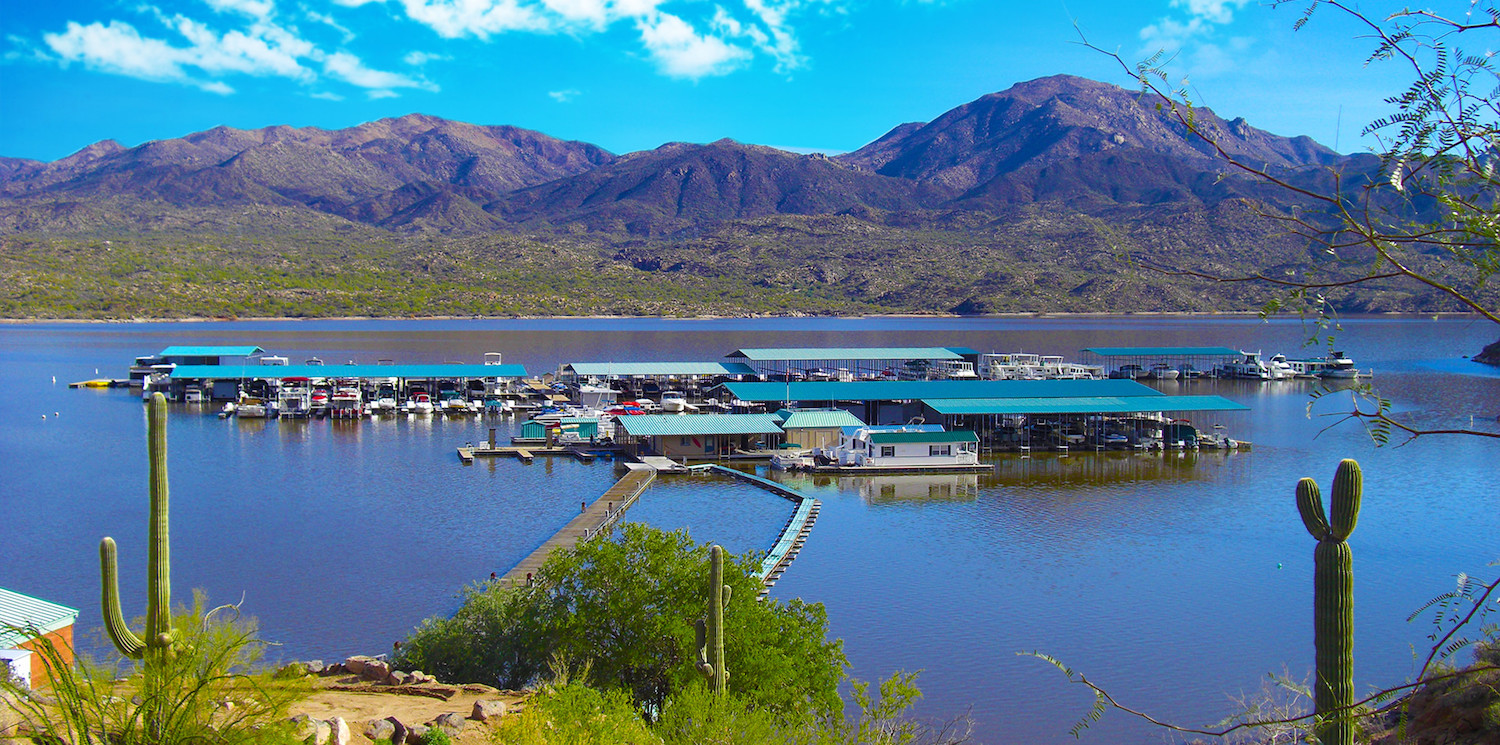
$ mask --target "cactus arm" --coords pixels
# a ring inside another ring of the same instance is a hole
[[[708,662],[707,653],[706,625],[704,620],[700,618],[695,622],[696,639],[695,646],[698,653],[698,669],[708,680],[712,681],[714,677],[714,667]]]
[[[167,435],[166,430],[167,408],[164,396],[158,393],[153,395],[148,411],[150,498],[151,515],[148,578],[148,602],[146,636],[148,646],[168,647],[171,642],[170,587],[169,499],[167,464]]]
[[[1324,514],[1320,491],[1316,482],[1310,478],[1303,478],[1298,482],[1296,490],[1296,501],[1304,526],[1315,539],[1321,540],[1329,534],[1329,526]]]
[[[1331,502],[1330,524],[1334,537],[1340,540],[1346,539],[1356,527],[1362,494],[1362,473],[1357,461],[1345,458],[1339,465],[1333,482]]]
[[[1317,680],[1314,688],[1315,708],[1319,713],[1338,712],[1319,724],[1319,741],[1335,745],[1353,743],[1354,724],[1347,709],[1354,699],[1353,671],[1352,554],[1347,543],[1340,540],[1321,540],[1315,551],[1315,649]]]
[[[106,537],[100,543],[101,578],[102,592],[102,607],[105,625],[109,636],[121,654],[127,658],[141,659],[146,645],[128,629],[121,610],[118,590],[116,545],[112,538]]]

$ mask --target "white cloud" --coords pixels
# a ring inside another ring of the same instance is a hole
[[[397,73],[388,72],[367,68],[356,55],[343,52],[325,55],[322,61],[325,73],[331,76],[361,88],[389,90],[395,88],[418,88],[436,91],[437,87],[429,82]]]
[[[728,44],[721,38],[700,34],[681,18],[667,13],[657,13],[654,18],[642,18],[637,23],[643,44],[662,72],[670,76],[695,79],[707,76],[727,74],[744,64],[752,54],[746,49]]]
[[[563,89],[565,90],[551,91],[547,95],[559,103],[568,103],[582,93],[578,90],[574,89]]]
[[[217,11],[238,13],[262,20],[269,18],[275,10],[272,0],[204,0],[208,5]]]
[[[327,52],[268,17],[273,11],[270,3],[257,0],[209,0],[217,7],[232,8],[253,16],[252,11],[265,11],[245,27],[220,33],[201,22],[179,15],[167,17],[151,5],[142,8],[180,37],[180,42],[144,36],[133,26],[120,20],[85,25],[69,21],[64,32],[43,34],[43,40],[64,67],[76,62],[94,70],[147,80],[188,84],[219,95],[230,95],[235,89],[219,78],[232,74],[283,78],[307,85],[327,78],[365,89],[390,93],[393,89],[410,88],[437,91],[437,86],[422,78],[370,68],[358,56],[345,51]]]
[[[1196,74],[1209,76],[1232,70],[1238,66],[1235,57],[1227,53],[1215,38],[1220,28],[1233,22],[1235,11],[1248,4],[1249,0],[1171,0],[1171,8],[1184,12],[1163,17],[1141,29],[1139,35],[1143,45],[1139,52],[1143,58],[1161,51],[1172,58],[1175,65],[1184,66]],[[1240,39],[1231,45],[1244,50]]]
[[[407,65],[417,67],[423,66],[430,62],[451,60],[452,56],[425,52],[421,51],[412,51],[404,56],[403,60]]]
[[[390,90],[371,90],[366,93],[367,100],[377,100],[381,99],[394,98],[399,96],[399,94]]]
[[[492,35],[509,31],[547,32],[553,30],[553,25],[534,3],[525,3],[521,0],[400,0],[403,9],[409,18],[430,28],[444,38],[459,38],[470,35],[486,40]]]
[[[341,101],[345,100],[344,97],[336,93],[326,91],[311,93],[310,97],[318,99],[333,101]]]
[[[338,22],[330,15],[317,12],[309,9],[303,8],[304,14],[308,20],[325,25],[337,31],[342,35],[344,43],[348,43],[354,39],[356,35],[349,29]]]

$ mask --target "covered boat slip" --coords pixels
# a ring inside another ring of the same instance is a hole
[[[948,428],[975,431],[985,451],[1085,448],[1097,450],[1116,449],[1198,448],[1203,447],[1234,449],[1246,446],[1220,434],[1202,436],[1187,420],[1173,417],[1186,414],[1249,412],[1249,407],[1217,395],[1164,396],[1146,397],[1026,398],[992,399],[924,399],[922,403],[925,420],[942,422]],[[1223,425],[1213,420],[1211,429],[1223,429]]]
[[[701,399],[703,391],[719,383],[755,376],[755,370],[743,362],[690,362],[650,361],[646,362],[580,362],[564,364],[559,369],[558,379],[580,389],[591,384],[605,385],[628,398],[643,396],[659,396],[663,391],[676,390],[695,400]]]
[[[976,350],[960,347],[814,347],[810,348],[742,348],[725,355],[731,359],[742,359],[752,364],[759,374],[786,378],[816,371],[825,374],[847,373],[851,378],[862,376],[875,376],[894,373],[911,362],[959,361],[976,362],[979,354]]]
[[[1222,363],[1243,356],[1241,350],[1225,347],[1196,347],[1163,346],[1159,347],[1089,347],[1081,350],[1085,363],[1103,365],[1110,370],[1119,370],[1129,365],[1143,372],[1148,371],[1153,364],[1163,364],[1185,375],[1193,375],[1210,372]]]
[[[362,383],[393,380],[402,392],[413,383],[434,383],[438,381],[453,381],[464,387],[469,381],[516,381],[526,376],[525,366],[514,364],[449,364],[353,365],[178,365],[169,373],[171,398],[179,397],[181,389],[190,384],[202,385],[216,399],[234,399],[243,383],[254,380],[276,380],[290,378],[341,380],[356,380]]]
[[[651,453],[669,458],[702,460],[731,459],[753,453],[755,457],[765,457],[757,452],[776,446],[783,434],[779,421],[773,414],[692,414],[684,415],[660,414],[618,417],[618,439],[628,447],[633,447],[637,455]]]

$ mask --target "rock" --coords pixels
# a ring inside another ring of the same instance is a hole
[[[342,717],[336,716],[326,721],[330,728],[330,734],[329,745],[349,745],[351,736],[351,732],[347,723]]]
[[[311,660],[304,663],[309,674],[320,675],[322,674],[326,666],[323,660]]]
[[[489,700],[481,699],[474,702],[470,718],[485,723],[491,719],[504,716],[507,712],[507,703],[499,700]]]
[[[290,721],[293,726],[293,737],[297,740],[304,742],[311,742],[315,745],[323,745],[328,741],[329,729],[327,723],[320,720],[316,720],[306,713],[291,717]]]
[[[491,686],[475,683],[470,683],[462,686],[462,690],[467,693],[486,694],[492,695],[501,693],[501,691]]]
[[[357,655],[347,658],[342,664],[346,672],[356,675],[362,675],[368,663],[375,662],[374,658],[366,656]]]
[[[416,724],[410,727],[407,736],[407,741],[408,745],[414,745],[418,743],[422,743],[426,738],[430,728],[426,725]]]
[[[274,672],[274,677],[278,679],[294,679],[304,677],[312,673],[309,663],[294,661],[279,668]]]
[[[387,678],[385,682],[391,685],[406,685],[415,682],[412,674],[398,671],[392,671]]]
[[[434,727],[442,729],[446,731],[451,735],[457,735],[468,723],[461,714],[454,712],[448,712],[440,715],[433,719],[429,724]]]
[[[362,678],[378,683],[390,683],[391,671],[387,663],[375,660],[371,660],[364,663],[363,670],[359,673]]]
[[[383,739],[391,739],[394,732],[394,727],[390,719],[377,719],[369,721],[363,731],[364,736],[372,741]]]
[[[404,745],[411,733],[409,728],[394,716],[386,717],[386,721],[390,722],[393,730],[390,736],[391,745]]]

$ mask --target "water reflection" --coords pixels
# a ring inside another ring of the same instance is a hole
[[[1249,453],[1234,451],[1184,451],[1076,453],[1069,454],[1041,453],[1028,457],[1005,455],[995,457],[995,471],[986,478],[986,485],[1022,487],[1044,486],[1054,489],[1092,488],[1130,482],[1153,481],[1202,481],[1214,478],[1212,469],[1223,465],[1228,459],[1249,457]]]

